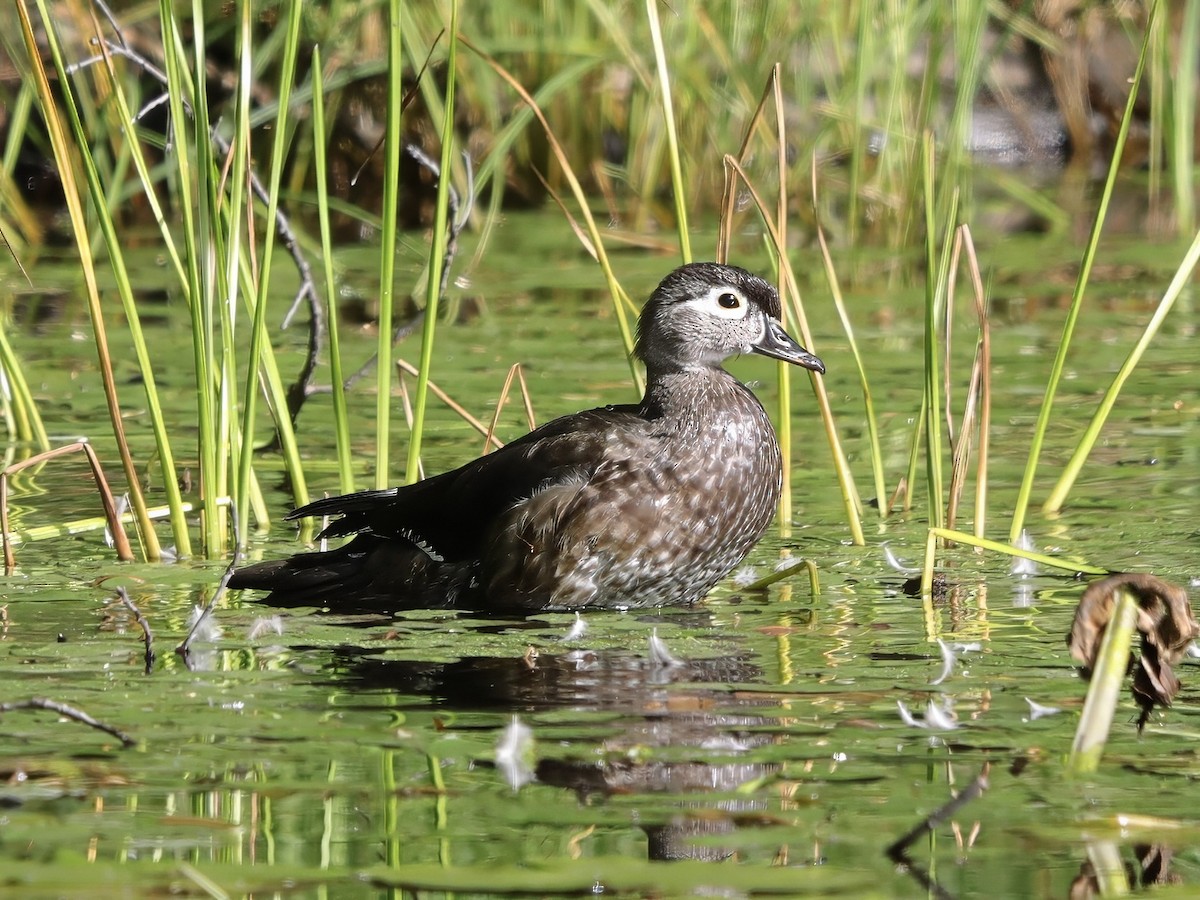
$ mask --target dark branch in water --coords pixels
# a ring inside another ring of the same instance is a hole
[[[148,622],[139,609],[133,602],[124,587],[117,587],[117,594],[122,603],[134,616],[136,622],[142,629],[145,647],[145,671],[147,675],[151,674],[155,656],[153,648],[153,636]]]
[[[912,830],[887,848],[888,858],[909,868],[920,878],[923,874],[908,856],[908,847],[921,836],[933,830],[973,800],[981,796],[988,788],[988,775],[992,763],[984,763],[983,769],[970,784],[965,787],[954,797],[923,818]],[[924,887],[933,887],[940,890],[935,883]]]
[[[32,698],[28,700],[0,704],[0,714],[27,709],[41,709],[51,711],[77,722],[102,731],[120,740],[123,746],[127,748],[136,745],[137,740],[125,732],[97,720],[85,712],[60,702],[42,698]]]

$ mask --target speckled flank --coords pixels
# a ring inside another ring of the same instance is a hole
[[[781,458],[773,427],[757,398],[718,364],[733,353],[758,352],[823,372],[822,365],[781,330],[779,298],[768,283],[742,270],[713,264],[696,264],[675,269],[654,292],[639,322],[637,353],[647,366],[647,391],[640,405],[598,408],[557,419],[493,454],[410,487],[328,498],[298,510],[294,515],[342,515],[326,532],[331,536],[358,534],[347,546],[322,554],[306,554],[241,570],[232,585],[270,589],[279,602],[323,602],[398,607],[423,605],[537,609],[630,608],[697,602],[742,559],[770,524],[781,490]]]

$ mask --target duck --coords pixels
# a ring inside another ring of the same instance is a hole
[[[278,605],[390,610],[450,608],[490,611],[629,609],[696,604],[741,561],[769,528],[783,488],[781,453],[772,421],[752,391],[721,366],[735,354],[760,354],[824,375],[825,365],[784,330],[779,294],[768,281],[740,267],[700,261],[678,267],[663,278],[640,312],[634,353],[646,372],[644,396],[638,404],[611,405],[566,415],[460,467],[409,485],[328,497],[297,508],[286,518],[335,517],[317,539],[351,537],[340,547],[247,565],[233,572],[230,588],[269,591],[266,602]]]

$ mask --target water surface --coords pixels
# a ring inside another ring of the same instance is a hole
[[[5,579],[6,615],[0,627],[1,702],[44,696],[77,706],[136,738],[134,748],[47,712],[12,712],[0,718],[0,889],[18,896],[251,895],[373,897],[411,889],[466,893],[778,893],[819,896],[1063,897],[1092,871],[1126,867],[1138,877],[1200,885],[1200,844],[1191,785],[1199,774],[1196,672],[1185,664],[1183,693],[1138,736],[1133,703],[1125,697],[1099,775],[1070,781],[1063,770],[1085,688],[1063,642],[1083,585],[1062,571],[1012,575],[1008,559],[960,548],[945,556],[948,592],[931,603],[909,595],[882,546],[913,567],[924,553],[926,497],[918,486],[913,511],[866,515],[867,547],[851,546],[814,401],[802,376],[794,382],[794,519],[786,536],[772,530],[740,572],[695,609],[589,614],[581,637],[567,613],[505,619],[420,610],[391,617],[267,609],[248,595],[227,597],[188,666],[171,652],[224,570],[223,560],[157,565],[116,563],[97,532],[23,544],[17,573]],[[509,364],[522,362],[539,419],[635,396],[597,269],[568,243],[560,222],[516,216],[455,290],[460,320],[440,330],[434,379],[475,414],[488,418]],[[1200,467],[1194,307],[1182,300],[1123,396],[1064,513],[1028,520],[1036,549],[1188,583],[1195,570]],[[1016,237],[981,249],[995,301],[990,536],[1004,538],[1071,287],[1051,274],[1078,256],[1077,248]],[[1042,500],[1181,257],[1176,247],[1113,240],[1102,255],[1112,275],[1093,286],[1055,410],[1035,499]],[[846,258],[849,305],[881,418],[889,492],[906,469],[921,387],[922,288],[916,278],[871,276],[884,259]],[[50,316],[19,318],[13,337],[57,439],[88,435],[116,473],[83,309],[71,299]],[[811,252],[803,250],[808,308],[840,429],[864,498],[871,493],[858,378]],[[96,514],[83,462],[56,462],[13,485],[16,529]],[[336,489],[327,397],[313,398],[299,423],[313,493]],[[427,472],[472,459],[483,443],[455,414],[435,404],[425,446]],[[912,843],[901,866],[884,851],[982,774],[988,789]],[[955,410],[960,409],[976,333],[965,296],[954,324]],[[804,574],[754,593],[737,585],[802,556],[817,564],[821,590],[814,596]],[[648,291],[674,260],[631,252],[616,262],[631,291]],[[131,362],[121,362],[131,437],[145,459],[150,439]],[[123,584],[152,627],[158,659],[145,675],[141,630],[111,592]],[[293,527],[279,522],[252,542],[254,558],[300,550]],[[497,746],[515,718],[533,734],[517,768],[497,764]],[[760,359],[731,362],[773,409],[776,368]],[[954,730],[926,730],[902,722],[898,702],[923,718],[929,703],[953,711]],[[153,341],[180,341],[186,317],[179,301],[165,297]],[[187,423],[191,371],[160,372],[169,403]],[[348,322],[342,338],[355,361],[373,352],[373,334]],[[366,386],[351,397],[362,435],[370,435],[375,400]],[[289,502],[267,458],[261,468],[277,516]],[[945,677],[937,639],[972,646]],[[347,283],[368,291],[373,271],[347,254]],[[516,404],[502,414],[500,435],[511,440],[525,429]],[[365,488],[373,449],[365,437],[356,443],[356,469]],[[305,336],[297,329],[276,338],[297,364]],[[406,437],[398,415],[392,457],[402,464]],[[1060,712],[1035,718],[1028,700]],[[650,651],[657,636],[675,661]],[[415,340],[397,353],[416,359]]]

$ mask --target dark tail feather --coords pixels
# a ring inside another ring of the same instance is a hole
[[[393,610],[418,607],[447,607],[455,604],[469,580],[469,575],[459,567],[438,562],[414,545],[362,535],[342,547],[329,551],[299,554],[289,558],[258,563],[238,569],[228,582],[230,588],[270,591],[264,602],[280,606],[328,606],[343,610]]]
[[[306,517],[320,517],[328,515],[343,515],[350,513],[376,511],[389,500],[397,497],[397,488],[371,490],[322,498],[311,502],[294,510],[285,517],[289,520],[293,520]]]

